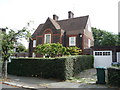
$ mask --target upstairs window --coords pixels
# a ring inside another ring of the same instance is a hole
[[[69,37],[69,46],[76,46],[76,37]]]
[[[44,43],[51,43],[51,34],[45,34],[44,41]]]
[[[36,47],[36,40],[33,40],[33,47]]]

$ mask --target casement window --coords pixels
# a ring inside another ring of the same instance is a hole
[[[88,40],[88,45],[89,49],[91,45],[91,40],[89,38]]]
[[[32,56],[32,57],[36,57],[36,55],[33,51]]]
[[[51,34],[45,34],[44,39],[44,43],[51,43]]]
[[[69,37],[69,46],[76,46],[76,37]]]
[[[36,40],[33,40],[33,47],[36,47]]]

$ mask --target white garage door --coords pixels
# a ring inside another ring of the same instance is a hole
[[[97,67],[110,67],[112,62],[112,51],[95,51],[93,52],[94,56],[94,65],[95,69]]]

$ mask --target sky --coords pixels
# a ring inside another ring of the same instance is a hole
[[[72,11],[74,13],[74,17],[76,17],[88,15],[90,16],[90,19],[92,27],[96,27],[96,28],[117,34],[118,32],[118,3],[120,0],[0,0],[0,28],[2,28],[7,27],[15,30],[22,29],[22,27],[26,26],[27,22],[32,21],[34,22],[31,27],[35,28],[36,29],[40,23],[44,23],[48,17],[53,18],[53,14],[56,14],[58,17],[59,15],[59,20],[66,19],[68,18],[68,11]],[[25,43],[26,47],[28,47],[28,45],[29,44]]]

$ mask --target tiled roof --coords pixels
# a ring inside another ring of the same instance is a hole
[[[60,29],[60,25],[54,20],[50,18],[49,18],[51,22],[52,22],[56,29]]]
[[[75,33],[73,34],[78,33],[82,33],[86,26],[88,19],[89,16],[87,16],[89,15],[85,16],[73,18],[62,20],[56,21],[50,18],[48,18],[52,23],[55,27],[56,29],[60,29],[65,30],[67,34],[71,34]],[[43,29],[41,28],[45,25],[44,24],[40,24],[36,30],[33,34],[33,36],[34,38],[37,34],[38,33]]]
[[[45,24],[40,24],[35,31],[32,36],[32,37],[36,37],[37,35],[40,31],[44,25]]]
[[[87,25],[88,16],[85,16],[81,17],[74,18],[63,20],[58,21],[58,22],[62,29],[66,31],[75,30],[80,30],[85,29],[86,23]]]

